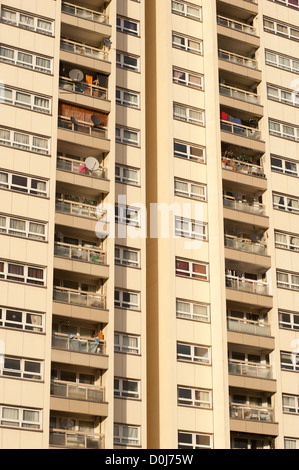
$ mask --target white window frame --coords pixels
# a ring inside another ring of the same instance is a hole
[[[44,96],[34,94],[25,90],[18,90],[4,84],[0,83],[0,103],[9,104],[18,107],[31,110],[36,111],[47,114],[51,114],[51,98]],[[24,103],[18,99],[18,94],[26,95],[30,99],[29,103]],[[48,106],[38,106],[34,103],[36,99],[40,99],[44,100],[48,102]],[[6,92],[11,92],[11,97],[8,98],[6,95]]]
[[[178,395],[178,405],[190,406],[194,407],[205,408],[211,408],[212,406],[212,398],[211,391],[207,389],[201,389],[183,386],[178,385],[177,389]],[[180,397],[180,390],[189,392],[190,394],[190,398],[184,397]],[[201,393],[210,395],[208,401],[201,399],[200,396]]]
[[[289,56],[279,55],[278,53],[267,50],[265,52],[265,59],[266,65],[274,66],[275,67],[295,73],[299,73],[299,61],[294,58]],[[288,61],[290,65],[287,65],[282,61]],[[270,59],[269,57],[271,54],[272,58]]]
[[[185,278],[204,280],[208,280],[209,272],[209,267],[208,263],[205,263],[198,261],[189,260],[181,258],[176,258],[176,267],[175,266],[177,276],[181,276]],[[206,273],[204,275],[195,271],[194,268],[195,264],[197,266],[201,266],[205,267],[205,269]],[[179,269],[177,266],[178,261],[179,262],[188,263],[188,268],[187,270]]]
[[[54,20],[46,18],[36,16],[26,12],[13,10],[6,6],[2,6],[1,11],[1,21],[8,24],[40,33],[45,34],[49,36],[54,36]],[[15,19],[9,18],[11,19],[6,19],[3,15],[4,11],[15,14]],[[22,16],[25,16],[33,20],[32,26],[22,20]],[[40,26],[43,21],[47,23],[51,26],[48,30]]]
[[[49,186],[48,181],[41,179],[22,174],[8,173],[10,172],[0,170],[0,175],[7,175],[7,182],[0,181],[0,189],[4,189],[8,190],[19,191],[31,195],[35,195],[41,197],[48,197],[49,190]],[[13,183],[13,177],[27,178],[27,182],[26,186],[24,186]],[[46,190],[36,189],[38,188],[32,188],[32,184],[34,181],[38,182],[45,183]]]
[[[115,181],[117,182],[134,185],[135,186],[139,186],[140,184],[140,170],[136,168],[131,167],[122,165],[117,163],[115,166]],[[126,171],[126,170],[132,172],[136,174],[136,178],[134,179],[129,177],[125,175]]]
[[[115,250],[119,250],[119,254],[118,256],[115,251],[115,265],[120,265],[128,267],[133,267],[137,268],[140,267],[140,252],[139,250],[126,247],[118,245],[115,246]],[[125,255],[126,251],[128,253],[132,253],[137,254],[137,261],[131,260],[127,257]]]
[[[284,288],[289,289],[295,291],[299,291],[299,274],[297,273],[290,273],[277,270],[277,287],[280,288]],[[284,281],[280,279],[280,275],[283,277],[287,276],[287,281]],[[298,282],[294,282],[293,276],[294,277],[298,278]]]
[[[172,46],[177,49],[182,50],[200,55],[202,55],[202,40],[195,38],[188,37],[178,33],[173,32],[172,35]],[[192,43],[198,44],[199,48],[192,47]],[[175,42],[175,38],[179,39],[181,43]]]
[[[173,69],[173,83],[182,85],[200,90],[204,90],[204,76],[195,72],[189,72],[174,66]],[[194,82],[193,83],[191,78],[193,77],[193,76],[199,79],[200,79],[200,85],[199,85]],[[178,78],[174,76],[174,72],[182,74],[182,76]]]
[[[48,224],[37,221],[23,219],[18,217],[12,216],[7,216],[0,213],[0,233],[4,233],[13,236],[19,236],[27,238],[34,240],[43,241],[48,241]],[[30,225],[32,224],[42,226],[44,229],[44,234],[39,234],[31,230]],[[12,221],[16,221],[25,223],[25,230],[10,227]],[[5,219],[3,225],[1,225],[1,218]]]
[[[297,107],[299,107],[299,97],[298,93],[293,90],[281,88],[273,85],[267,84],[267,97],[272,100],[277,101],[281,103],[291,105]],[[290,95],[289,99],[288,99],[284,96],[283,95],[284,93]]]
[[[202,9],[200,6],[193,4],[187,3],[180,1],[176,0],[172,0],[172,13],[187,17],[188,18],[197,20],[201,21],[202,19]],[[198,15],[192,14],[191,10],[190,9],[194,10],[198,10]],[[179,4],[182,8],[181,9],[177,9],[175,4]]]
[[[7,261],[0,259],[0,266],[3,262],[3,271],[0,271],[0,279],[4,279],[9,281],[18,282],[24,282],[25,284],[29,284],[35,286],[46,286],[46,268],[32,265],[27,265],[20,263],[12,261]],[[36,278],[29,275],[29,269],[37,269],[43,273],[43,278]],[[9,272],[10,265],[24,268],[23,269],[23,274],[17,274]]]
[[[124,378],[116,377],[114,379],[114,397],[119,398],[131,399],[135,400],[140,399],[140,381],[138,380]],[[137,385],[137,391],[135,392],[128,390],[126,390],[124,386],[125,382],[130,383]],[[118,382],[118,384],[115,383]]]
[[[287,175],[299,177],[299,165],[296,161],[287,160],[283,158],[275,156],[276,155],[271,155],[271,170],[277,172],[282,173]],[[281,162],[281,166],[277,166],[273,161],[274,159],[279,161]],[[287,165],[291,165],[297,168],[293,170],[289,168],[287,168]]]
[[[0,376],[7,377],[13,377],[20,378],[26,380],[42,381],[43,377],[43,361],[27,359],[20,357],[14,357],[5,355],[3,359],[0,363]],[[39,373],[26,370],[26,367],[31,363],[40,365],[40,371]],[[19,363],[19,368],[6,368],[5,365],[6,359],[7,361],[11,360]]]
[[[206,185],[199,183],[190,181],[182,180],[178,178],[174,178],[174,192],[176,196],[181,196],[190,198],[202,201],[206,201],[207,195],[206,189]],[[176,183],[180,183],[186,185],[187,188],[185,192],[181,189],[177,189],[176,187]],[[202,196],[197,193],[193,191],[193,187],[202,189],[203,190],[203,194]]]
[[[116,142],[119,143],[128,145],[137,146],[138,147],[140,143],[140,131],[127,128],[125,128],[116,126]],[[135,135],[136,137],[135,139],[129,138],[131,137],[126,136],[126,133],[130,133],[131,135]]]
[[[0,426],[11,426],[15,428],[28,429],[37,429],[37,430],[42,428],[41,411],[40,409],[26,408],[7,405],[0,405]],[[9,419],[3,417],[3,413],[5,409],[17,410],[19,414],[19,419]],[[24,414],[26,411],[31,412],[38,413],[38,417],[39,417],[38,421],[30,421],[24,419]]]
[[[127,425],[123,424],[115,423],[114,426],[114,444],[119,445],[135,446],[139,446],[140,444],[140,435],[141,431],[140,426]],[[127,430],[126,432],[129,436],[130,433],[131,435],[130,430],[134,430],[133,429],[137,431],[137,437],[136,439],[130,438],[126,436],[124,431]]]
[[[291,3],[294,0],[271,0],[274,2],[284,6],[289,7],[287,8],[299,9],[299,4],[298,0],[295,1],[297,1],[297,5],[295,5]]]
[[[17,149],[24,150],[45,155],[50,155],[50,139],[31,134],[21,131],[10,129],[0,127],[0,135],[5,133],[8,137],[0,137],[0,145],[10,146]],[[28,144],[24,143],[22,144],[16,139],[17,135],[25,136],[28,140]],[[42,139],[47,145],[43,148],[36,145],[35,139]]]
[[[130,18],[122,17],[118,15],[117,18],[117,31],[122,33],[131,34],[135,36],[139,36],[139,22]],[[130,22],[132,25],[136,25],[136,29],[130,27]],[[128,25],[125,24],[128,23]]]
[[[281,366],[281,370],[288,371],[299,372],[299,353],[294,351],[292,353],[284,351],[280,351]]]
[[[204,126],[205,117],[205,113],[203,110],[196,108],[187,107],[183,105],[174,102],[173,107],[173,117],[176,121],[177,120],[200,126]],[[193,115],[192,117],[192,112],[198,113],[199,117],[197,118],[196,119]],[[177,109],[180,109],[183,113],[181,114],[177,112]]]
[[[299,235],[295,235],[287,233],[283,233],[278,231],[275,231],[274,235],[275,239],[275,246],[276,248],[285,249],[293,251],[299,251]],[[298,244],[294,244],[292,239],[298,239]],[[284,241],[283,241],[276,239],[279,237],[284,237]]]
[[[178,341],[177,344],[177,360],[180,361],[189,361],[193,363],[206,365],[207,364],[211,364],[211,347],[208,346],[189,344]],[[187,354],[180,352],[179,351],[179,347],[181,346],[185,348],[189,348],[190,352]],[[200,355],[198,354],[199,350],[205,351],[204,352],[204,354]]]
[[[130,334],[125,333],[115,332],[114,337],[114,351],[128,354],[139,355],[140,353],[140,337],[136,335]],[[125,338],[130,339],[128,340],[133,339],[137,341],[137,347],[126,345],[124,343]],[[118,336],[118,342],[116,339]]]
[[[185,319],[203,322],[209,322],[210,320],[210,310],[209,305],[196,302],[187,301],[182,299],[176,299],[176,317],[181,319]],[[196,307],[206,309],[206,314],[200,314],[196,311]],[[180,309],[180,304],[184,304],[184,305],[188,306],[188,308],[189,312]]]
[[[116,104],[133,108],[138,109],[139,109],[140,105],[140,94],[137,92],[135,92],[117,87],[116,90]],[[128,99],[127,99],[126,95],[128,95],[128,98],[133,97],[137,98],[136,103],[133,102]]]
[[[178,449],[212,449],[213,447],[213,436],[208,434],[198,433],[186,431],[180,431],[179,429],[178,434]],[[210,445],[206,445],[198,444],[196,442],[196,438],[201,436],[206,437],[208,436],[210,440]],[[190,435],[191,439],[191,443],[180,442],[180,434]]]
[[[115,222],[119,224],[129,225],[131,226],[140,227],[140,208],[136,208],[129,206],[116,205],[115,208]]]
[[[299,214],[299,200],[294,197],[273,193],[273,208],[279,210],[288,212],[296,214]],[[298,207],[290,205],[293,201],[294,202],[298,204]],[[279,199],[278,203],[277,201],[276,203],[275,199]]]
[[[299,414],[299,396],[292,395],[288,394],[282,394],[282,399],[283,413]],[[294,399],[294,406],[287,405],[283,402],[285,398],[289,398]]]
[[[140,292],[126,290],[124,289],[117,289],[116,287],[115,292],[115,297],[114,306],[117,308],[133,310],[138,310],[139,312],[140,306]],[[124,294],[137,296],[137,303],[130,300],[129,301],[124,299]]]
[[[139,72],[140,70],[140,57],[121,52],[117,52],[116,59],[116,66],[123,69],[128,71]],[[126,62],[126,59],[132,59],[136,60],[136,65],[133,65]]]
[[[263,25],[264,31],[272,33],[276,35],[284,37],[293,40],[299,40],[299,30],[295,26],[283,23],[278,22],[271,18],[264,18],[263,21]],[[270,24],[266,25],[266,22],[270,23],[274,26],[270,28]],[[281,30],[282,28],[287,30],[284,32]],[[292,34],[292,32],[296,32],[298,34]]]
[[[288,450],[299,449],[299,439],[285,437],[284,440],[284,449]]]
[[[188,143],[179,141],[178,140],[174,140],[174,156],[178,158],[183,158],[192,161],[200,163],[206,163],[206,151],[205,147],[200,146],[193,144]],[[192,154],[193,148],[195,152],[197,150],[202,152],[202,156],[196,156]],[[186,151],[184,152],[181,151],[175,148],[177,146],[176,145],[184,147],[186,147]]]
[[[278,122],[273,120],[269,118],[269,134],[272,135],[285,138],[292,141],[299,141],[299,127],[297,127],[291,124]]]
[[[280,310],[278,311],[279,319],[279,327],[283,329],[289,329],[297,331],[299,331],[299,313],[291,312]],[[290,321],[286,321],[283,316],[288,316]],[[296,316],[298,318],[298,322],[294,321]]]
[[[0,44],[0,48],[4,48],[12,52],[12,57],[4,56],[6,55],[1,55],[1,49],[0,50],[0,61],[3,62],[12,64],[33,70],[48,74],[53,74],[53,60],[51,57],[47,57],[33,54],[32,52],[24,51],[3,45]],[[20,54],[25,54],[31,57],[32,59],[31,63],[23,61],[17,57]],[[50,67],[45,67],[37,63],[40,59],[42,60],[46,60],[50,62]]]
[[[45,314],[37,312],[33,312],[26,310],[21,310],[13,308],[0,306],[0,327],[5,328],[15,328],[26,331],[30,332],[31,331],[39,333],[45,333]],[[41,320],[40,324],[27,321],[27,316],[39,317]],[[21,317],[21,321],[16,320],[8,318],[8,315],[12,315],[14,314],[19,314]]]
[[[184,218],[180,216],[175,216],[175,222],[174,220],[175,230],[175,237],[183,237],[187,238],[207,241],[208,237],[208,224],[203,222],[198,221]]]

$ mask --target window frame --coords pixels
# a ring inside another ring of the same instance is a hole
[[[174,180],[174,192],[175,196],[185,197],[205,202],[207,201],[207,187],[205,184],[197,182],[184,180],[179,178],[180,177],[175,177]],[[187,185],[187,191],[183,191],[179,189],[176,188],[176,183],[182,183]],[[195,187],[203,189],[203,194],[202,196],[197,194],[193,192],[192,187]]]
[[[180,341],[177,341],[177,361],[181,361],[190,363],[194,364],[205,365],[211,365],[211,347],[202,345],[185,343]],[[180,346],[191,349],[189,354],[184,354],[186,353],[179,352],[179,346]],[[207,360],[203,355],[199,356],[196,352],[196,348],[207,351],[204,353],[207,354]]]
[[[177,399],[178,406],[187,406],[206,409],[211,409],[212,407],[212,395],[211,390],[194,387],[191,387],[178,385],[177,387],[178,401]],[[203,393],[207,393],[209,396],[209,400],[207,401],[196,397],[196,396],[198,392],[200,396],[201,391]],[[180,396],[180,390],[190,391],[190,394],[191,398],[181,397]]]
[[[202,146],[194,144],[184,142],[174,139],[174,157],[179,158],[181,158],[196,162],[196,163],[200,163],[205,164],[206,162],[206,148]],[[200,157],[192,155],[192,149],[202,150],[202,157]],[[176,145],[186,147],[186,152],[184,153],[176,149]]]
[[[209,277],[209,264],[204,262],[185,259],[178,257],[176,257],[175,262],[176,266],[175,267],[175,275],[184,278],[208,281]],[[206,274],[202,275],[196,271],[194,271],[194,265],[197,266],[204,267],[205,269],[205,273]],[[186,263],[188,264],[188,269],[181,269],[177,266],[179,262]]]
[[[171,6],[171,10],[173,14],[177,14],[181,16],[185,16],[185,17],[199,21],[202,21],[202,8],[201,6],[177,0],[172,0]],[[193,15],[188,12],[188,7],[195,9],[198,9],[199,13],[199,15]],[[174,3],[177,3],[183,6],[183,10],[176,10],[174,7]]]
[[[119,205],[117,204],[115,207],[115,223],[127,225],[132,226],[139,228],[140,227],[141,217],[141,212],[140,208],[137,208],[129,206]],[[132,219],[130,217],[129,212],[137,214],[135,215],[137,216]]]
[[[0,376],[5,377],[16,378],[20,378],[24,380],[31,380],[41,382],[43,379],[43,375],[44,371],[43,370],[44,362],[40,360],[23,358],[22,357],[8,356],[5,355],[0,363]],[[30,363],[39,364],[40,368],[40,372],[39,373],[26,370],[26,366]],[[19,368],[5,368],[5,360],[10,361],[8,360],[19,362]]]
[[[2,260],[1,258],[0,263],[0,270],[3,264],[3,271],[0,271],[0,279],[1,279],[13,282],[23,282],[23,283],[38,287],[45,287],[47,279],[47,269],[44,267],[36,266],[29,264],[25,264],[17,262]],[[43,273],[43,278],[34,277],[29,275],[30,269],[37,270]],[[10,267],[22,268],[23,274],[21,274],[10,272]]]
[[[178,449],[212,449],[213,447],[213,435],[202,433],[186,431],[180,431],[179,429],[178,434]],[[209,437],[210,441],[210,445],[209,446],[198,444],[196,442],[196,438],[201,436],[204,437]],[[182,435],[191,436],[191,440],[190,444],[185,442],[180,442],[180,434]]]
[[[132,267],[136,268],[140,268],[140,250],[123,246],[119,245],[115,245],[115,250],[119,250],[119,255],[118,257],[115,252],[115,256],[115,264],[119,266]],[[123,256],[124,252],[129,252],[136,253],[137,255],[137,262],[131,261]]]
[[[116,66],[122,69],[127,71],[140,72],[140,57],[132,54],[130,54],[123,52],[117,51],[116,56]],[[136,61],[136,65],[134,66],[130,64],[126,63],[126,58],[131,59],[135,59]]]
[[[0,214],[0,220],[5,218],[5,225],[0,225],[0,234],[6,234],[12,236],[18,236],[24,238],[30,239],[30,240],[46,242],[48,241],[48,223],[20,218],[21,217],[9,215]],[[31,224],[39,225],[44,227],[44,234],[37,235],[39,233],[31,231],[30,226]],[[10,223],[12,221],[25,222],[25,230],[15,228],[11,228]]]
[[[28,151],[39,154],[44,155],[50,155],[51,150],[50,147],[50,139],[48,138],[32,134],[28,134],[27,132],[1,127],[0,126],[0,131],[7,132],[9,133],[9,139],[3,138],[0,139],[0,145],[9,146],[13,148],[19,149],[23,151]],[[20,145],[15,136],[19,134],[28,138],[28,144]],[[34,139],[41,139],[47,142],[47,147],[42,148],[34,144]]]
[[[115,166],[115,181],[121,183],[128,184],[136,186],[140,186],[140,169],[123,165],[121,164],[116,163]],[[125,170],[128,170],[132,172],[135,172],[137,177],[136,180],[124,176]],[[117,174],[117,167],[119,170],[119,174]]]
[[[286,311],[280,309],[278,310],[279,322],[279,328],[284,329],[290,330],[299,331],[299,316],[296,312],[292,312]],[[291,321],[286,321],[283,319],[283,315],[288,315],[290,320]],[[297,318],[298,316],[298,323],[294,321],[296,316]]]
[[[55,21],[52,19],[37,16],[27,12],[15,10],[6,6],[1,6],[1,22],[19,27],[28,30],[38,33],[44,34],[48,36],[54,37],[54,29]],[[16,14],[16,20],[5,20],[3,17],[3,10],[5,10]],[[28,26],[28,23],[24,24],[21,17],[22,15],[33,19],[33,27]],[[40,21],[49,23],[51,25],[51,29],[45,29],[40,27],[39,24]]]
[[[201,109],[186,106],[179,103],[173,103],[173,119],[179,121],[199,126],[204,126],[205,124],[205,111]],[[197,114],[201,116],[199,119],[194,119],[196,118],[192,117],[191,116],[192,111],[193,112],[199,113]],[[175,108],[182,110],[184,110],[185,114],[179,114],[177,113]]]
[[[140,131],[138,130],[128,128],[119,126],[116,126],[116,143],[119,143],[127,145],[131,145],[135,147],[139,147],[140,145]],[[135,140],[131,139],[125,137],[125,132],[128,132],[136,135],[136,139]]]
[[[190,36],[184,36],[184,35],[180,33],[172,32],[172,47],[176,49],[181,50],[199,55],[203,55],[203,42],[201,39],[189,37]],[[198,48],[195,48],[189,45],[193,42],[199,46]],[[176,42],[175,43],[175,38],[177,38],[181,40],[180,44]]]
[[[116,308],[132,310],[136,311],[140,311],[140,292],[136,291],[129,290],[123,289],[115,288],[114,301],[114,305]],[[137,303],[131,302],[133,301],[128,301],[124,300],[124,294],[135,295],[137,296]],[[115,297],[118,296],[118,299]]]
[[[9,104],[23,109],[27,109],[32,111],[36,111],[41,113],[50,115],[52,107],[52,101],[51,97],[36,94],[29,91],[25,90],[16,89],[5,84],[0,84],[0,102],[4,104]],[[29,96],[31,102],[27,105],[21,103],[23,102],[17,100],[17,93]],[[35,103],[35,98],[49,101],[48,102],[48,107],[37,106]],[[12,97],[8,99],[5,95],[6,90],[12,93]]]
[[[29,51],[25,51],[8,46],[0,44],[0,62],[8,63],[35,71],[43,73],[53,75],[53,58],[45,56],[35,54]],[[13,52],[13,57],[9,58],[6,56],[1,55],[1,47],[5,49],[9,50]],[[32,59],[31,63],[23,61],[18,58],[19,54],[26,54],[29,58],[29,55]],[[38,64],[38,60],[46,60],[50,62],[50,67],[44,67]]]
[[[296,58],[290,56],[286,56],[282,54],[280,55],[279,53],[268,50],[266,50],[265,53],[265,61],[266,65],[273,66],[277,68],[295,73],[299,73],[299,60],[296,60]],[[267,54],[273,56],[275,56],[275,62],[267,58]],[[285,60],[289,61],[289,67],[282,63],[284,59]],[[294,64],[298,64],[295,68]]]
[[[139,446],[140,446],[141,442],[141,430],[140,426],[136,425],[137,426],[124,424],[115,423],[114,426],[114,434],[113,438],[114,444],[118,445]],[[137,439],[131,439],[124,436],[124,429],[127,428],[128,430],[132,429],[136,429],[137,431]],[[120,432],[116,436],[116,426]]]
[[[129,107],[135,109],[140,109],[140,93],[126,89],[118,87],[116,87],[116,104],[123,106]],[[137,99],[137,104],[132,103],[132,102],[125,99],[125,94],[127,94],[131,96],[135,96]],[[119,96],[117,96],[118,94],[119,92]]]
[[[114,380],[114,397],[117,398],[122,398],[126,399],[139,400],[140,398],[140,380],[123,378],[119,377],[115,377]],[[137,392],[131,392],[127,390],[124,389],[124,384],[125,382],[137,384]],[[118,388],[116,388],[116,381],[118,381]]]
[[[176,318],[181,319],[186,319],[191,320],[208,323],[210,322],[210,306],[207,304],[196,302],[186,300],[177,298],[176,301]],[[206,315],[201,315],[193,311],[195,306],[206,307],[207,313]],[[190,308],[190,313],[184,311],[180,311],[179,307],[179,303],[189,304]]]
[[[7,182],[0,181],[0,189],[4,189],[12,191],[16,191],[21,192],[28,195],[33,195],[45,198],[49,198],[49,182],[41,178],[22,174],[13,173],[0,169],[0,174],[7,175]],[[13,182],[13,177],[18,178],[22,178],[27,180],[26,186],[21,185]],[[35,181],[38,183],[44,183],[47,190],[43,190],[32,187],[32,183]]]
[[[38,409],[31,408],[25,407],[19,407],[8,405],[0,404],[0,426],[10,427],[24,429],[29,429],[42,430],[42,410]],[[3,417],[3,412],[5,408],[12,410],[17,410],[19,415],[19,419],[8,419]],[[26,411],[31,412],[38,413],[38,421],[31,421],[24,419],[24,415]],[[38,423],[35,425],[31,423]]]
[[[129,34],[137,37],[141,34],[139,32],[140,28],[140,24],[137,20],[117,15],[116,22],[116,28],[117,32],[121,32],[125,34]],[[127,22],[136,25],[136,30],[129,28],[127,28],[125,24]]]
[[[0,327],[5,328],[15,328],[24,331],[28,332],[43,333],[45,332],[45,313],[34,312],[27,310],[22,310],[11,307],[6,307],[0,306]],[[28,315],[37,316],[41,318],[41,324],[30,323],[26,320]],[[19,313],[21,316],[21,321],[17,321],[7,318],[9,313],[14,314]]]

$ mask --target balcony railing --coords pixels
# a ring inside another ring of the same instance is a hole
[[[266,282],[248,279],[230,275],[226,275],[226,287],[232,289],[244,292],[263,295],[269,295],[269,286]]]
[[[108,24],[108,15],[103,13],[97,12],[96,11],[80,7],[77,6],[70,3],[63,2],[62,5],[62,12],[81,18],[92,21],[104,24]]]
[[[67,157],[61,156],[57,156],[57,169],[86,176],[91,177],[106,179],[107,177],[107,172],[105,168],[101,167],[96,170],[91,170],[93,171],[88,170],[84,162],[72,159]]]
[[[243,137],[256,140],[261,140],[261,133],[259,129],[246,126],[245,126],[241,124],[223,120],[220,120],[220,124],[221,130],[227,132]]]
[[[107,61],[108,59],[108,52],[104,51],[100,49],[88,46],[84,44],[73,41],[72,41],[65,39],[61,39],[60,44],[60,49],[64,51],[73,53],[83,56],[81,55],[94,59]]]
[[[236,171],[245,174],[252,176],[265,177],[265,173],[264,172],[263,167],[256,164],[253,164],[235,159],[228,158],[223,156],[222,161],[222,168],[228,170]]]
[[[217,18],[217,22],[220,26],[224,26],[241,32],[253,35],[256,35],[256,29],[252,26],[245,23],[235,21],[225,17],[218,15]]]
[[[228,330],[247,334],[251,334],[263,336],[270,336],[270,324],[264,323],[258,321],[254,321],[242,319],[231,317],[227,317],[227,326]]]
[[[104,295],[92,294],[87,292],[74,290],[74,289],[65,288],[56,286],[53,290],[53,301],[61,302],[84,307],[97,308],[105,308],[106,303],[106,299]]]
[[[51,383],[51,396],[70,399],[88,401],[98,403],[104,403],[104,387],[95,387],[87,385],[79,384],[81,385],[57,380],[53,380]]]
[[[224,239],[225,245],[225,247],[234,249],[249,253],[264,255],[266,255],[266,245],[259,243],[255,243],[250,240],[245,239],[241,239],[233,236],[225,235]]]
[[[95,98],[104,99],[102,100],[107,100],[108,90],[105,88],[81,82],[76,82],[66,77],[59,77],[59,88],[66,90],[70,92],[78,93]]]
[[[86,262],[98,264],[106,264],[106,253],[102,250],[92,247],[92,248],[73,245],[57,242],[55,242],[54,249],[54,255],[69,259]]]
[[[270,422],[274,422],[273,415],[274,417],[273,408],[261,407],[256,407],[237,404],[231,403],[230,408],[230,418],[237,419],[250,420],[259,421],[266,422],[264,421]]]
[[[258,68],[257,61],[254,59],[243,56],[220,49],[218,51],[218,57],[219,59],[247,67],[251,68],[256,69]]]
[[[104,449],[104,436],[101,434],[85,433],[73,431],[57,429],[53,428],[55,429],[50,429],[50,445],[60,447],[66,448],[85,449]]]
[[[90,219],[99,219],[103,218],[106,213],[107,212],[99,207],[95,207],[90,205],[61,199],[56,199],[56,204],[55,208],[57,212],[71,215],[78,216]]]
[[[52,333],[52,348],[57,349],[78,352],[82,353],[97,354],[105,354],[105,341],[98,339],[96,340],[92,338],[78,337],[61,333]]]
[[[271,366],[267,364],[244,362],[239,361],[235,360],[229,360],[228,364],[229,368],[228,367],[229,373],[243,376],[247,376],[257,378],[272,379],[272,370]]]
[[[256,215],[263,216],[265,215],[265,210],[264,205],[255,202],[251,204],[234,198],[230,196],[224,196],[223,199],[223,204],[225,208],[233,209],[236,210]]]
[[[86,122],[78,120],[73,120],[72,118],[64,116],[58,116],[58,127],[80,133],[86,134],[95,137],[107,139],[107,128],[103,127],[96,127]]]
[[[248,92],[244,90],[229,86],[222,84],[220,84],[219,89],[220,94],[224,96],[226,96],[249,103],[254,104],[259,104],[259,97],[258,95],[254,93]]]

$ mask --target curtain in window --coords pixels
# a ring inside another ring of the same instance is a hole
[[[189,112],[189,119],[190,121],[194,121],[198,123],[201,123],[203,119],[203,114],[200,112],[190,109]]]
[[[175,187],[175,191],[182,192],[187,194],[188,192],[188,184],[185,182],[180,181],[176,180],[175,181],[174,185]]]
[[[137,181],[137,172],[134,170],[129,170],[131,169],[124,168],[123,170],[123,174],[124,178],[132,180]]]
[[[286,284],[288,284],[289,280],[288,278],[288,274],[287,273],[283,273],[279,272],[278,274],[277,272],[277,279],[278,283],[280,282]]]
[[[205,196],[205,189],[204,187],[192,184],[191,185],[191,194],[199,197],[204,198]]]
[[[45,69],[50,70],[51,66],[51,61],[47,59],[39,57],[36,57],[36,67],[37,69],[41,68],[43,70]]]
[[[190,304],[185,302],[177,301],[176,304],[176,308],[177,312],[182,313],[189,314],[190,312]]]
[[[19,419],[19,410],[15,408],[2,407],[2,419],[1,424],[4,425],[5,425],[5,421],[2,420],[8,420],[7,424],[11,426],[12,425],[18,426],[19,423],[14,421],[18,421]]]
[[[194,314],[206,317],[207,315],[207,306],[203,305],[195,304],[193,306],[193,312]]]
[[[21,14],[20,15],[20,23],[24,24],[29,27],[32,28],[34,28],[34,18],[27,15]]]
[[[34,106],[40,108],[47,110],[49,110],[49,100],[45,98],[39,97],[34,97]]]
[[[42,269],[28,267],[28,277],[27,282],[32,284],[43,285],[44,285],[44,273]],[[37,280],[32,280],[35,279]]]
[[[2,88],[1,86],[0,91],[0,98],[1,102],[3,100],[6,102],[12,103],[13,101],[13,94],[12,90],[6,88]]]
[[[174,116],[180,119],[186,120],[187,116],[187,111],[186,109],[176,105],[175,104],[173,109],[174,113]]]
[[[13,140],[15,142],[13,142],[15,146],[25,148],[29,148],[29,135],[22,134],[15,132],[14,131]]]
[[[133,443],[138,444],[138,429],[137,427],[125,426],[123,428],[123,437],[125,440],[129,440],[131,444]]]
[[[173,36],[173,44],[176,46],[178,46],[182,48],[185,48],[185,38],[174,35]]]
[[[48,32],[52,32],[52,23],[50,22],[38,19],[37,23],[37,27],[40,29],[42,29]]]
[[[291,67],[291,63],[290,59],[289,59],[285,57],[280,56],[278,57],[279,63],[279,64],[281,67],[290,69]]]
[[[276,64],[276,59],[277,59],[275,54],[269,53],[271,52],[267,52],[265,53],[266,61],[268,61]]]
[[[24,282],[24,266],[22,266],[8,263],[8,272],[7,279],[10,280],[14,280]]]
[[[29,225],[29,232],[33,233],[37,235],[44,235],[45,233],[45,227],[44,225],[32,222],[30,222]],[[39,238],[45,238],[43,237],[36,237]]]
[[[10,145],[10,131],[4,129],[0,129],[0,141],[1,143],[5,143]]]
[[[29,410],[23,410],[23,421],[22,426],[25,427],[35,428],[39,427],[38,422],[39,424],[39,411]],[[29,423],[33,423],[34,424],[29,424]]]
[[[189,269],[189,263],[184,261],[177,260],[176,263],[176,268],[177,274],[184,275],[188,277],[190,276]]]
[[[290,244],[293,246],[299,247],[299,238],[297,237],[290,237]],[[0,225],[1,227],[1,222]]]
[[[33,60],[33,59],[32,55],[27,54],[22,52],[18,52],[17,55],[17,61],[22,65],[29,66],[27,67],[33,68],[32,64]]]
[[[275,233],[275,240],[277,244],[287,245],[287,236],[283,234],[277,233]]]
[[[4,217],[0,216],[0,234],[1,232],[4,233],[6,232],[6,217]],[[0,186],[1,188],[1,183]]]
[[[123,132],[124,140],[128,141],[132,141],[133,143],[137,143],[138,141],[138,137],[136,132],[129,131],[125,129],[124,130]]]
[[[273,195],[273,204],[274,206],[278,206],[279,209],[285,210],[285,201],[283,196],[275,195]]]
[[[6,173],[0,173],[0,188],[7,188],[8,186],[8,174]]]
[[[135,337],[123,336],[123,347],[127,350],[132,353],[137,353],[138,343],[138,338]]]
[[[174,1],[173,0],[172,5],[173,10],[177,11],[181,13],[184,13],[184,4]]]
[[[191,74],[189,76],[189,82],[192,86],[193,85],[197,86],[201,88],[202,86],[202,78]]]
[[[48,152],[48,140],[42,138],[36,137],[34,135],[33,139],[33,143],[32,144],[34,149],[43,152]]]
[[[297,290],[298,288],[299,290],[299,275],[291,275],[291,278],[292,288]]]
[[[0,46],[0,56],[6,59],[7,60],[13,61],[14,59],[14,52],[16,52],[12,49],[10,49]]]
[[[197,278],[202,278],[206,277],[206,272],[207,270],[205,265],[201,265],[193,263],[192,269],[193,273],[192,277]]]
[[[295,440],[285,439],[285,449],[296,449],[296,442]]]
[[[125,250],[123,250],[123,256],[124,260],[127,260],[133,262],[137,264],[138,262],[138,253],[136,252]]]
[[[9,228],[9,233],[15,235],[19,235],[26,236],[26,222],[21,220],[15,219],[10,219]]]
[[[188,47],[193,50],[195,50],[199,52],[200,52],[201,48],[201,47],[200,43],[197,42],[192,40],[188,40]]]
[[[185,83],[186,81],[186,73],[178,70],[173,70],[173,77],[174,81],[183,82]]]
[[[287,201],[287,206],[289,211],[291,211],[293,210],[297,212],[299,211],[299,200],[293,199],[288,198]]]
[[[11,10],[2,9],[2,13],[1,15],[2,19],[13,22],[16,22],[16,12],[10,11]]]

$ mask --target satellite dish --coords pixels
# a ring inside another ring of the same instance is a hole
[[[100,165],[97,159],[93,157],[88,157],[87,159],[86,157],[85,163],[86,167],[91,171],[93,171],[98,169]]]
[[[259,237],[257,235],[253,234],[249,234],[249,237],[252,242],[257,242],[259,241]]]
[[[112,44],[111,40],[108,38],[104,38],[104,43],[105,47],[110,47]]]
[[[60,423],[63,429],[70,429],[75,425],[75,421],[71,419],[67,418],[62,418],[60,421]]]
[[[246,197],[248,203],[251,204],[254,202],[254,199],[251,195]]]
[[[94,115],[93,116],[92,114],[91,119],[95,127],[101,127],[103,126],[103,122],[102,121],[98,116]]]
[[[64,235],[62,232],[58,231],[56,231],[55,234],[58,238],[62,239]]]
[[[235,199],[240,200],[242,199],[242,194],[239,192],[232,192],[233,195]]]
[[[79,82],[83,80],[84,76],[83,72],[81,70],[77,69],[72,69],[69,73],[69,77],[75,82]]]
[[[243,272],[239,270],[235,270],[235,273],[237,277],[242,277],[243,273]]]

